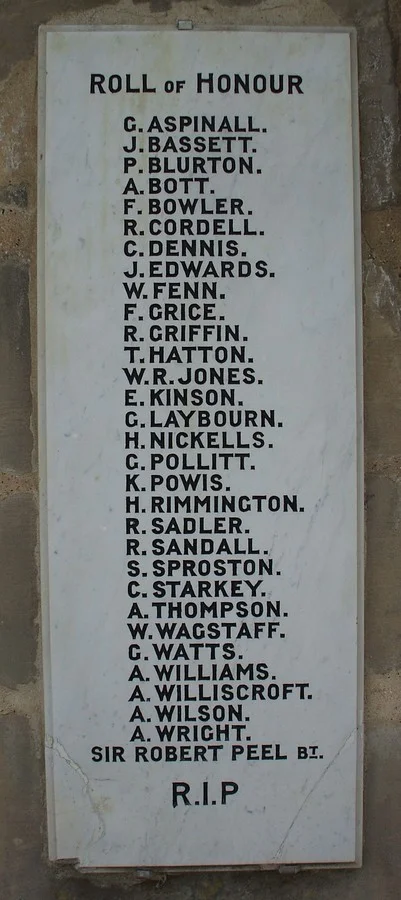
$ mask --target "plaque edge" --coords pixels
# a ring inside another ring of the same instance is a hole
[[[363,382],[363,342],[361,193],[357,46],[357,29],[353,26],[336,26],[329,28],[318,26],[292,27],[268,26],[195,26],[193,32],[242,32],[328,34],[349,34],[351,126],[353,169],[355,312],[356,434],[356,476],[357,498],[356,520],[357,540],[357,648],[356,773],[355,834],[355,859],[351,861],[282,864],[268,863],[177,866],[159,866],[148,870],[158,876],[167,873],[241,871],[287,871],[349,869],[359,869],[363,863],[363,763],[364,691],[364,579],[365,557]],[[147,26],[123,25],[86,25],[57,24],[38,26],[38,109],[37,264],[37,336],[39,515],[39,561],[41,605],[43,693],[44,699],[44,730],[47,812],[47,842],[50,862],[60,866],[66,863],[57,854],[57,835],[55,817],[53,752],[51,747],[53,718],[51,664],[50,646],[51,642],[48,563],[47,478],[45,310],[46,304],[45,271],[45,181],[47,35],[52,33],[131,32],[176,32],[176,25]],[[83,873],[117,874],[142,872],[143,866],[89,867],[68,861],[73,868]]]

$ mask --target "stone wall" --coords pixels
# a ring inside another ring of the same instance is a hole
[[[265,0],[203,0],[187,2],[125,0],[112,4],[91,0],[0,0],[0,587],[0,895],[3,900],[150,900],[161,895],[167,900],[209,900],[213,898],[281,900],[396,900],[401,896],[401,434],[401,186],[399,113],[401,6],[399,0]],[[360,86],[364,284],[367,566],[366,619],[366,750],[364,867],[360,870],[288,873],[258,872],[178,875],[141,884],[133,875],[87,876],[66,867],[49,866],[46,859],[41,662],[37,540],[37,476],[35,326],[36,109],[37,103],[36,51],[38,26],[45,23],[173,25],[178,18],[188,18],[200,25],[324,26],[355,25],[358,31]]]

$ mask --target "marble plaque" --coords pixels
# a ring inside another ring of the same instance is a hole
[[[361,393],[358,192],[353,34],[348,31],[229,31],[102,29],[44,28],[40,39],[39,336],[41,527],[48,811],[51,859],[73,859],[83,868],[223,866],[352,865],[360,863],[361,727],[358,635],[361,622]]]

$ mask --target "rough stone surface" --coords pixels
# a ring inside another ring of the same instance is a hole
[[[0,465],[1,469],[23,472],[29,471],[31,464],[32,440],[30,429],[31,398],[30,385],[30,336],[28,291],[29,287],[29,275],[27,266],[9,262],[0,263]]]
[[[380,211],[366,212],[363,218],[363,232],[370,251],[373,256],[380,264],[393,270],[397,277],[401,279],[401,207],[391,207]],[[401,280],[398,287],[401,293]]]
[[[397,203],[400,199],[400,158],[399,100],[397,88],[391,84],[366,89],[360,93],[361,158],[362,162],[362,204],[364,208],[379,208],[386,205]]]
[[[17,253],[20,261],[28,262],[31,258],[32,248],[32,217],[26,211],[14,206],[5,206],[0,204],[0,242],[1,254],[4,259],[10,258],[13,259]]]
[[[11,495],[20,492],[32,492],[36,490],[36,479],[34,473],[29,473],[17,476],[11,473],[0,473],[0,501]]]
[[[394,67],[391,36],[388,25],[385,3],[381,3],[382,9],[368,18],[365,14],[361,19],[361,12],[356,19],[358,26],[358,65],[360,90],[371,87],[377,87],[394,83]]]
[[[399,275],[390,267],[383,266],[370,251],[365,258],[364,267],[364,286],[366,302],[371,306],[372,310],[377,310],[381,315],[384,321],[395,331],[401,330],[401,301]]]
[[[28,197],[27,186],[23,184],[17,185],[12,185],[0,187],[0,210],[2,206],[14,206],[25,209],[28,204]]]
[[[342,24],[353,25],[357,25],[362,24],[376,14],[383,14],[386,10],[386,0],[328,0],[329,4],[338,14],[341,18]]]
[[[385,324],[390,325],[394,335],[401,331],[401,207],[393,207],[382,210],[371,212],[365,212],[362,222],[362,227],[364,242],[364,288],[366,304],[369,314],[367,337],[369,341],[378,329],[374,321],[375,312],[380,313],[382,329]]]
[[[365,682],[365,692],[366,696],[365,705],[365,721],[367,725],[388,724],[398,725],[401,721],[401,670],[392,670],[384,675],[380,673],[367,672]]]
[[[400,389],[401,367],[401,337],[393,332],[393,310],[383,316],[383,307],[379,306],[380,315],[375,311],[366,314],[365,391],[365,409],[366,449],[370,468],[374,463],[379,464],[386,458],[394,459],[394,475],[400,474],[397,459],[401,452],[401,398]],[[383,290],[377,293],[377,304],[383,303]],[[392,297],[390,295],[388,302],[390,306]],[[389,286],[385,280],[385,287]]]
[[[388,0],[389,23],[393,37],[395,62],[396,66],[396,82],[399,89],[401,85],[401,56],[400,52],[401,34],[401,5],[398,0]]]
[[[71,10],[78,11],[87,9],[94,4],[89,0],[49,0],[39,0],[33,3],[22,0],[3,0],[0,4],[0,27],[1,41],[0,78],[4,78],[8,73],[12,64],[28,57],[34,52],[37,39],[37,30],[40,25],[47,22],[54,14],[60,15]],[[101,0],[96,5],[101,6]],[[19,35],[16,41],[16,31]]]
[[[401,180],[399,98],[401,82],[401,0],[256,0],[119,0],[0,0],[0,807],[0,898],[13,900],[203,900],[399,900],[401,893],[401,602]],[[366,710],[367,714],[364,865],[361,871],[302,872],[296,875],[258,872],[183,874],[136,885],[132,873],[97,876],[76,873],[71,865],[52,867],[46,862],[43,764],[40,735],[40,682],[35,681],[36,624],[36,473],[31,473],[29,299],[34,337],[35,284],[33,219],[36,175],[36,45],[38,25],[50,22],[89,24],[173,25],[179,17],[192,19],[200,25],[320,26],[353,25],[357,28],[359,64],[364,253],[366,503],[367,539],[366,663]]]
[[[382,725],[368,733],[366,743],[365,827],[366,833],[365,849],[366,873],[377,886],[376,896],[395,900],[400,889],[401,879],[401,857],[397,850],[397,846],[401,832],[401,728],[399,722],[395,725]],[[373,888],[369,887],[374,898]]]
[[[0,814],[0,896],[7,900],[53,900],[51,880],[41,860],[43,816],[43,800],[40,788],[40,768],[33,744],[27,720],[19,715],[7,715],[0,719],[0,795],[1,799]]]
[[[36,542],[36,507],[32,494],[15,494],[0,502],[0,567],[2,582],[2,600],[0,618],[0,683],[10,687],[14,687],[29,680],[35,673],[36,643],[36,630],[35,621],[38,609],[35,550]]]
[[[24,183],[31,186],[32,193],[35,194],[36,160],[36,124],[35,120],[37,101],[36,78],[36,70],[35,59],[15,67],[9,79],[0,82],[0,184],[9,186]],[[0,47],[2,51],[4,46],[2,29],[0,17]],[[15,41],[16,48],[19,42]]]
[[[368,478],[366,491],[368,516],[367,539],[366,645],[367,661],[370,667],[376,671],[383,672],[401,668],[401,609],[399,587],[401,583],[401,555],[398,551],[401,533],[401,483],[381,475],[373,475]]]
[[[394,46],[397,27],[394,16],[389,18],[386,0],[329,0],[330,7],[338,14],[340,23],[357,27],[360,122],[361,126],[362,188],[362,206],[367,209],[376,209],[401,200],[400,162],[400,135],[398,93],[395,84],[395,59]],[[398,0],[394,0],[394,6],[399,6]]]

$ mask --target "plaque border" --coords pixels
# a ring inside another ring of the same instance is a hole
[[[39,492],[39,562],[41,605],[43,694],[45,727],[52,729],[52,689],[50,645],[50,619],[47,494],[46,393],[45,361],[46,357],[45,324],[45,166],[46,128],[46,64],[47,34],[55,32],[148,32],[161,33],[192,30],[199,32],[235,32],[348,34],[350,39],[351,124],[353,164],[355,310],[356,415],[357,511],[357,700],[356,723],[357,754],[356,777],[356,848],[355,861],[334,863],[268,864],[160,866],[142,868],[138,866],[92,867],[80,866],[77,860],[59,859],[56,854],[56,840],[53,763],[51,738],[44,734],[45,756],[47,823],[47,841],[50,861],[60,865],[69,863],[82,873],[118,874],[135,873],[137,883],[156,880],[166,873],[244,871],[277,871],[290,874],[303,870],[340,870],[361,868],[363,861],[363,772],[364,750],[364,591],[365,557],[364,466],[363,345],[362,254],[360,152],[359,123],[357,45],[357,31],[356,27],[292,26],[213,26],[192,24],[192,29],[179,29],[179,19],[175,25],[150,26],[144,25],[81,25],[67,24],[41,25],[38,29],[38,176],[37,199],[37,399]]]

